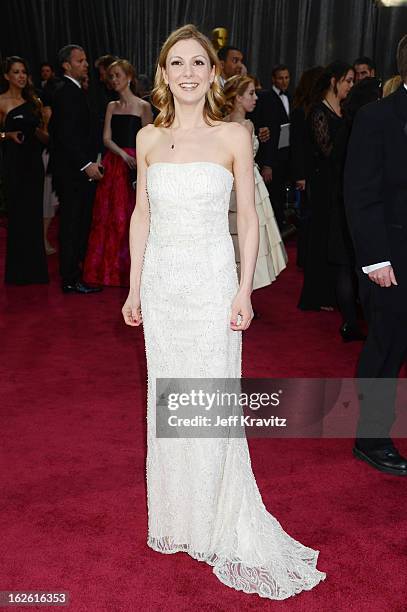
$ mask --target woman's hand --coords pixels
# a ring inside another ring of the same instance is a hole
[[[140,297],[138,292],[130,291],[125,303],[124,304],[122,310],[123,317],[126,324],[132,326],[140,326],[142,323],[142,318]]]
[[[23,132],[19,131],[8,131],[10,132],[6,132],[6,139],[11,140],[17,144],[22,144],[24,140],[24,137]]]
[[[239,291],[235,297],[232,303],[231,314],[231,321],[230,326],[232,330],[237,331],[241,331],[245,330],[249,327],[251,322],[253,318],[253,312],[250,295],[242,293]]]
[[[127,153],[128,152],[123,151],[122,159],[126,162],[130,169],[135,169],[136,167],[136,159]]]

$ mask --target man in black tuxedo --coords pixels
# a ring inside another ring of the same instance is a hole
[[[256,159],[260,167],[263,178],[269,190],[270,196],[277,222],[281,230],[285,230],[286,222],[284,213],[286,198],[286,186],[290,179],[289,144],[289,137],[285,138],[289,129],[281,127],[290,123],[290,98],[287,90],[290,82],[289,70],[285,65],[279,64],[272,69],[272,87],[269,91],[265,90],[258,92],[258,100],[252,117],[256,130],[267,126],[270,130],[270,140],[260,143],[259,151]]]
[[[407,34],[399,43],[397,56],[400,74],[404,82],[396,92],[380,101],[369,104],[361,109],[356,116],[349,144],[345,172],[344,194],[350,228],[354,243],[360,286],[361,299],[369,325],[369,334],[361,354],[357,373],[360,392],[360,415],[354,454],[374,467],[389,474],[407,475],[407,460],[400,455],[389,435],[395,419],[395,396],[399,371],[407,355]]]
[[[81,87],[81,80],[87,73],[88,64],[84,50],[76,45],[68,45],[61,49],[58,55],[59,63],[64,73],[63,86],[55,92],[52,102],[52,114],[49,126],[50,138],[50,164],[55,189],[59,198],[60,206],[60,271],[62,279],[62,289],[65,293],[74,292],[84,294],[100,291],[100,288],[91,287],[82,282],[80,265],[85,256],[92,215],[95,182],[102,178],[99,166],[94,161],[96,157],[94,127],[91,118],[86,96]]]

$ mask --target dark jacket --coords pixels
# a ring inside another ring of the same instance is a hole
[[[378,102],[374,102],[363,107],[356,115],[349,143],[345,168],[344,192],[347,215],[355,250],[357,265],[361,267],[385,261],[391,261],[399,285],[381,292],[390,303],[396,295],[404,299],[397,304],[407,307],[407,92],[403,85],[395,93]]]
[[[265,143],[260,143],[259,150],[256,160],[261,166],[266,165],[272,167],[282,154],[278,151],[278,146],[280,135],[280,125],[291,122],[290,121],[280,96],[276,94],[272,88],[270,91],[264,90],[257,92],[258,98],[255,110],[251,114],[251,118],[255,126],[257,132],[260,127],[269,127],[270,131],[270,140]],[[290,96],[288,96],[289,103],[291,104]]]
[[[62,87],[55,91],[52,102],[52,114],[49,125],[50,139],[50,166],[53,176],[61,175],[75,177],[80,176],[81,168],[90,162],[94,162],[96,158],[95,131],[85,92],[69,79],[64,77]]]

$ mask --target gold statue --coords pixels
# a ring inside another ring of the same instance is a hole
[[[216,51],[217,51],[221,48],[227,46],[228,38],[228,31],[226,28],[222,27],[217,27],[212,30],[212,43]]]

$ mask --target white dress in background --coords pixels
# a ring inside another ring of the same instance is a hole
[[[147,187],[150,209],[150,230],[146,248],[141,281],[141,301],[148,371],[147,443],[148,545],[156,551],[168,554],[183,551],[198,560],[210,564],[219,580],[229,587],[273,599],[283,599],[313,587],[326,577],[316,569],[318,552],[292,539],[264,506],[252,470],[246,438],[156,438],[156,378],[241,378],[241,333],[230,330],[231,304],[238,288],[234,251],[228,224],[228,212],[233,175],[221,165],[209,162],[186,163],[154,163],[147,169]]]
[[[286,266],[288,258],[275,218],[274,213],[267,188],[256,164],[254,165],[255,185],[255,203],[259,221],[259,249],[253,281],[253,289],[257,289],[271,284]],[[240,257],[238,241],[237,224],[237,213],[236,194],[234,189],[232,189],[229,210],[229,229],[232,236],[235,252],[235,257],[238,268],[238,274],[240,271]],[[253,133],[253,156],[255,157],[258,151],[259,143],[257,136]]]
[[[43,149],[42,156],[45,174],[44,177],[44,184],[43,207],[43,218],[52,218],[55,216],[56,208],[58,207],[59,203],[57,196],[52,186],[52,176],[49,174],[47,174],[47,170],[49,159],[49,154],[47,149]]]

